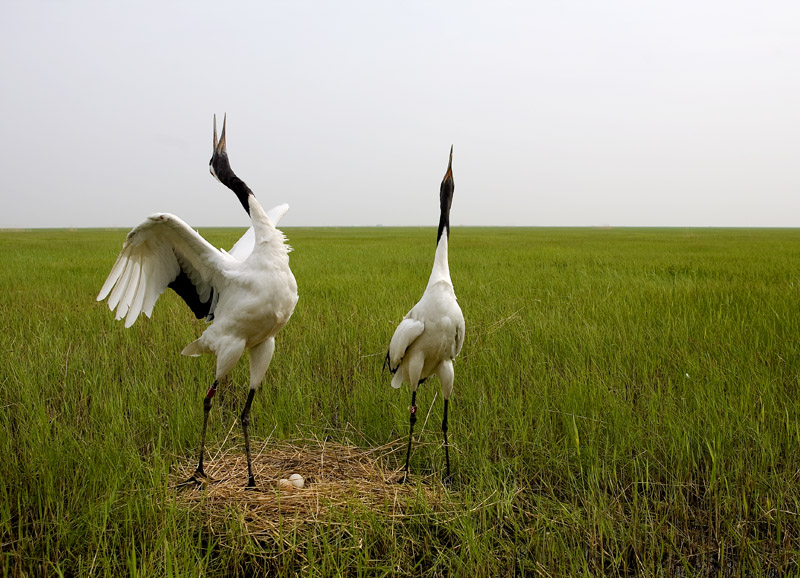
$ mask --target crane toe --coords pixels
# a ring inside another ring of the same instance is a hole
[[[177,484],[176,488],[181,490],[189,488],[193,488],[198,489],[207,484],[217,483],[215,482],[219,481],[206,475],[204,472],[196,471],[186,480]]]

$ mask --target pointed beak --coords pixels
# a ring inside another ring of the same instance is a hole
[[[213,144],[213,148],[214,154],[221,154],[226,153],[226,138],[225,134],[226,118],[226,112],[223,119],[223,125],[221,135],[219,141],[217,137],[216,116],[214,114],[214,127]]]
[[[219,154],[227,153],[227,150],[225,148],[225,123],[228,119],[228,113],[225,113],[225,116],[222,117],[222,133],[219,138],[219,142],[217,139],[217,114],[214,115],[214,153]]]
[[[451,181],[453,179],[452,170],[453,147],[453,145],[451,145],[451,149],[450,150],[448,168],[443,180],[444,181],[448,180],[448,177]]]
[[[225,135],[226,117],[226,113],[223,120],[222,132],[219,140],[217,135],[216,116],[215,114],[213,118],[213,149],[212,156],[209,162],[209,169],[212,175],[219,180],[217,171],[223,164],[227,164],[226,139]]]

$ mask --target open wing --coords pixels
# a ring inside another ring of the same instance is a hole
[[[108,297],[109,308],[116,311],[116,320],[125,319],[125,327],[131,327],[142,311],[149,317],[158,298],[168,287],[176,291],[198,317],[212,316],[222,280],[221,272],[227,267],[234,264],[235,260],[216,249],[181,219],[171,214],[153,214],[128,233],[121,252],[97,297],[98,302]]]
[[[408,317],[403,319],[396,329],[390,342],[387,358],[390,370],[394,373],[399,366],[408,348],[423,332],[425,327],[423,322]]]
[[[241,261],[245,259],[252,253],[255,243],[255,234],[252,225],[235,244],[228,253],[228,254]],[[266,213],[276,228],[281,219],[289,209],[289,205],[284,203],[271,209]]]

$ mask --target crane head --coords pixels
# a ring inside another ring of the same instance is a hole
[[[454,184],[452,170],[453,144],[451,146],[448,167],[440,187],[440,221],[437,236],[437,245],[443,233],[449,237],[449,218],[454,189]]]
[[[453,175],[452,174],[452,166],[453,150],[453,146],[451,143],[451,150],[450,148],[448,167],[445,175],[443,181],[452,180]]]
[[[453,145],[451,145],[447,170],[440,187],[440,204],[442,211],[449,213],[454,190],[454,185],[452,169]]]
[[[230,165],[226,147],[226,115],[224,116],[221,134],[218,140],[216,125],[216,115],[214,115],[214,126],[213,149],[212,156],[209,162],[209,168],[210,172],[216,179],[234,192],[248,215],[250,214],[250,196],[254,196],[252,192],[247,186],[233,171]]]
[[[209,162],[209,169],[211,173],[217,180],[221,180],[220,177],[231,171],[226,148],[226,137],[225,133],[226,119],[226,114],[225,114],[220,138],[217,137],[216,116],[214,114],[213,149],[212,156]]]

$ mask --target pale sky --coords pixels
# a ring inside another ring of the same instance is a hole
[[[633,0],[482,2],[453,1],[115,2],[4,0],[0,26],[0,113],[3,117],[0,162],[2,173],[0,227],[132,227],[152,212],[173,212],[195,227],[248,225],[248,219],[234,195],[211,177],[207,169],[212,147],[212,115],[228,113],[228,150],[232,166],[266,208],[286,201],[291,207],[281,226],[418,225],[435,227],[438,222],[438,190],[453,143],[455,189],[451,225],[576,226],[800,226],[800,1]]]

